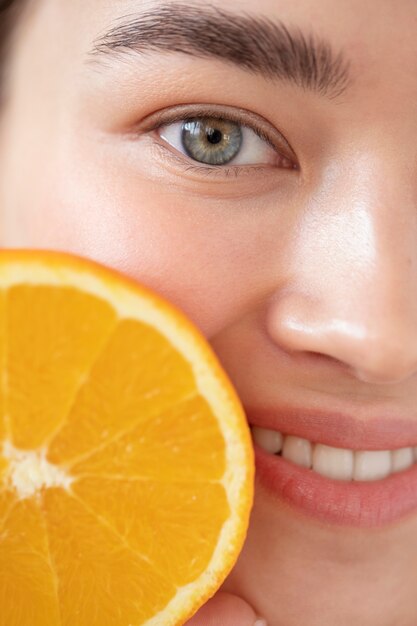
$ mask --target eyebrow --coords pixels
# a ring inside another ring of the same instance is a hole
[[[228,11],[209,3],[203,7],[188,3],[176,2],[160,4],[142,13],[124,17],[105,34],[97,39],[90,53],[92,57],[110,57],[122,54],[158,52],[171,53],[181,53],[201,58],[213,58],[229,63],[271,80],[283,80],[332,99],[344,93],[351,82],[349,63],[342,53],[335,54],[329,43],[311,33],[306,35],[298,28],[289,29],[280,21],[273,21],[267,17]]]

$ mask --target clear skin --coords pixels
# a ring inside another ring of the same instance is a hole
[[[9,94],[0,129],[0,166],[1,246],[61,249],[84,255],[119,269],[150,286],[183,309],[207,337],[235,385],[244,405],[279,405],[283,403],[347,409],[361,420],[388,413],[417,420],[417,46],[415,36],[417,9],[415,0],[338,0],[336,11],[334,0],[256,0],[221,0],[222,7],[237,11],[248,10],[314,31],[348,53],[354,78],[350,91],[337,103],[287,84],[269,82],[221,62],[157,54],[95,69],[84,62],[93,40],[117,18],[144,6],[140,0],[114,2],[99,0],[40,0],[22,17],[10,63]],[[250,626],[259,614],[272,626],[414,626],[417,622],[417,514],[380,529],[347,529],[316,522],[271,497],[257,484],[252,518],[245,547],[221,591],[189,622],[195,626]],[[239,177],[189,173],[174,159],[151,148],[157,140],[144,132],[133,139],[125,134],[150,114],[165,107],[196,102],[243,108],[263,117],[289,140],[300,167],[294,172],[265,163],[262,171],[247,165]]]

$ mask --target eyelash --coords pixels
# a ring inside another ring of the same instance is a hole
[[[198,108],[193,110],[183,111],[164,116],[158,115],[157,121],[146,128],[147,133],[156,132],[165,126],[179,122],[186,121],[191,119],[211,117],[211,118],[230,121],[250,129],[262,140],[274,150],[279,158],[288,160],[292,162],[292,167],[279,167],[279,169],[294,170],[298,169],[292,157],[284,155],[263,128],[252,119],[250,123],[245,123],[239,113],[227,112],[222,113],[219,109],[214,110],[209,108]],[[223,178],[237,177],[243,175],[250,175],[255,172],[259,172],[272,169],[270,165],[237,165],[233,166],[221,165],[203,165],[205,164],[194,165],[192,159],[178,152],[174,153],[175,148],[170,147],[166,142],[162,143],[163,140],[157,133],[155,137],[159,140],[156,145],[161,150],[171,158],[175,160],[184,171],[212,177],[219,176]]]
[[[249,175],[255,172],[262,172],[272,167],[270,166],[266,166],[248,165],[244,166],[240,165],[233,166],[221,165],[213,166],[201,164],[202,165],[193,165],[193,161],[180,153],[179,154],[173,153],[173,148],[161,143],[157,143],[157,148],[170,158],[171,160],[175,160],[179,167],[186,173],[190,172],[199,175],[203,175],[207,177],[215,177],[230,178],[234,176],[236,178],[243,175]]]

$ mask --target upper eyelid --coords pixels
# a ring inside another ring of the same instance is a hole
[[[242,128],[246,128],[250,130],[256,134],[260,139],[266,143],[275,151],[277,151],[277,147],[271,140],[269,136],[262,132],[257,128],[225,116],[219,117],[221,116],[203,115],[205,116],[192,114],[188,116],[184,116],[184,113],[180,118],[176,118],[169,120],[165,123],[158,126],[153,130],[157,130],[173,124],[178,123],[185,121],[189,119],[201,119],[209,117],[212,119],[221,119],[233,122],[239,124]]]
[[[165,108],[152,114],[146,118],[140,123],[141,131],[149,132],[170,124],[192,118],[210,117],[229,120],[247,127],[255,132],[273,148],[278,151],[282,151],[286,157],[298,164],[298,161],[293,149],[282,133],[259,115],[237,107],[231,107],[227,105],[216,105],[190,104]]]

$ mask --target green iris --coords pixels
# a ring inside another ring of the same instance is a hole
[[[231,161],[238,153],[242,144],[242,131],[240,126],[236,123],[226,120],[211,118],[201,118],[186,120],[182,126],[181,138],[183,146],[188,156],[197,161],[212,165],[222,165]]]

